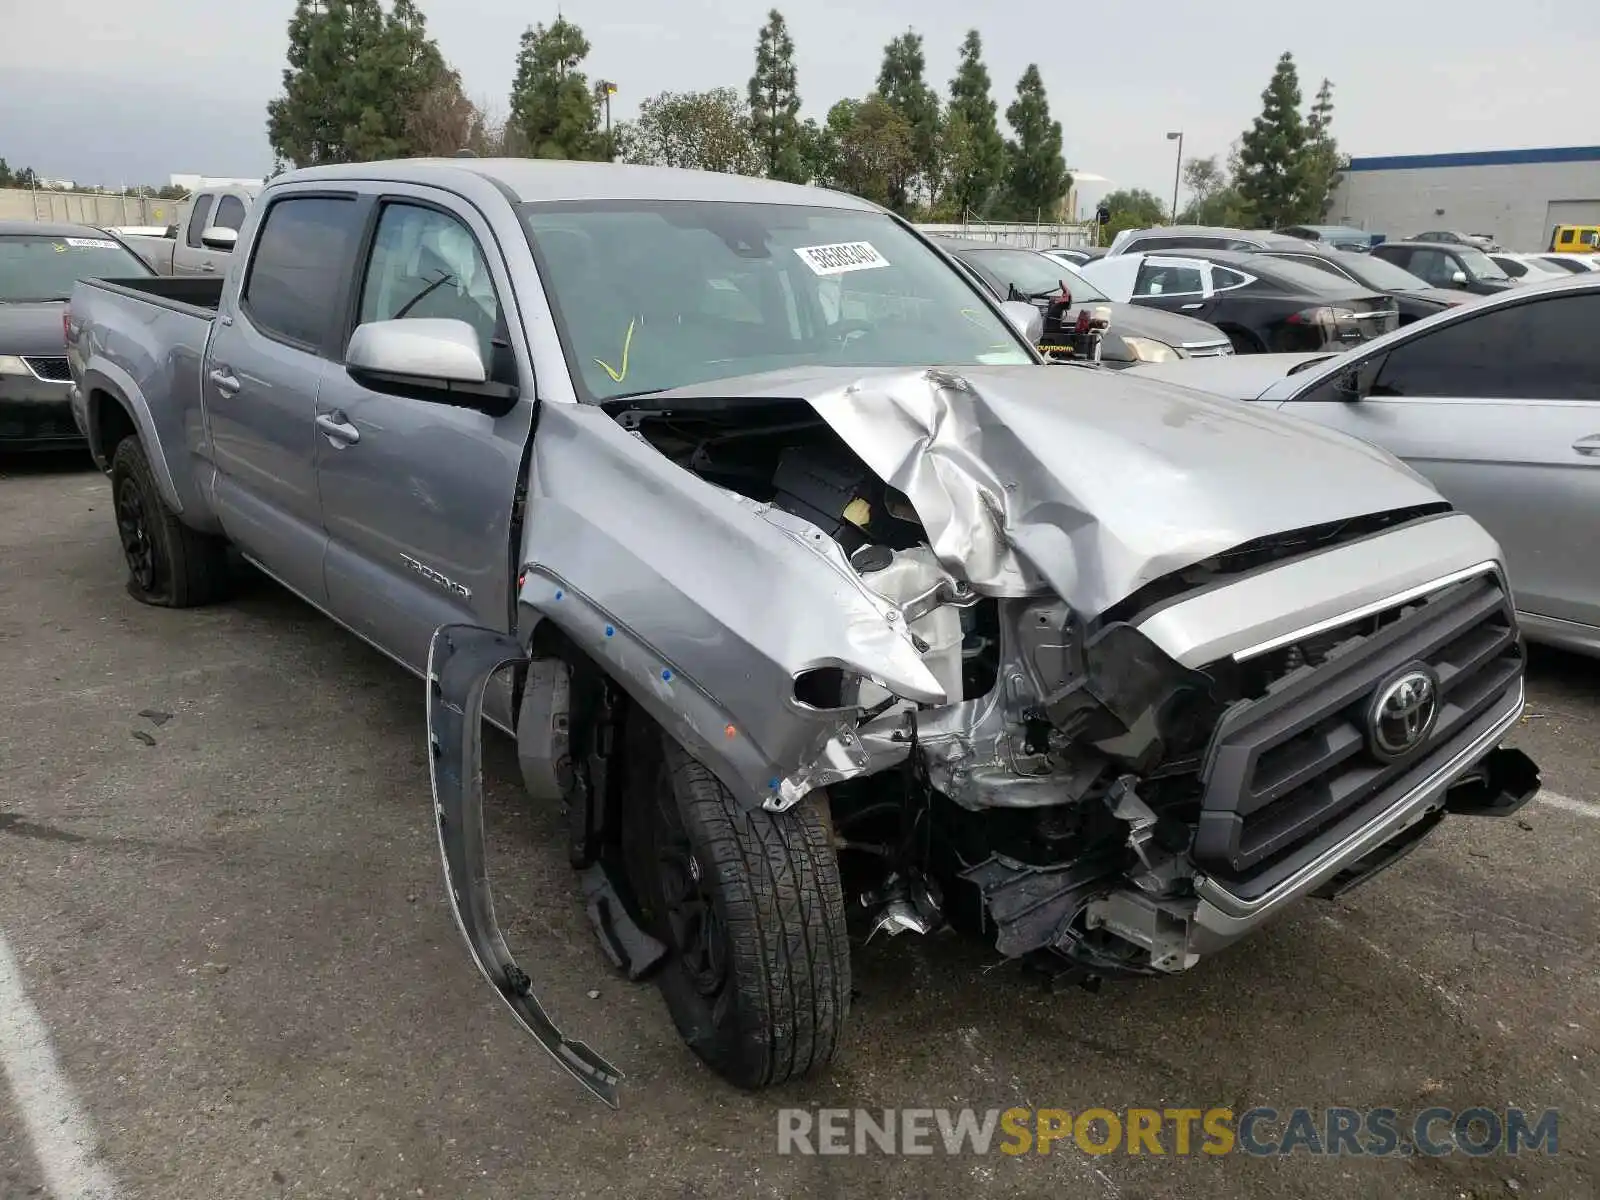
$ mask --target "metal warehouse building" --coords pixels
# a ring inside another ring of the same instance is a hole
[[[1426,231],[1446,229],[1491,236],[1510,250],[1529,252],[1547,249],[1553,227],[1559,224],[1600,225],[1600,146],[1359,158],[1352,159],[1336,193],[1329,220],[1362,228],[1395,240]]]

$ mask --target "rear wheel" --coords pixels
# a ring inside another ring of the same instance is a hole
[[[137,599],[151,605],[182,608],[200,605],[220,598],[227,590],[229,579],[226,540],[192,531],[169,509],[161,496],[146,455],[137,437],[127,437],[118,443],[112,459],[111,481],[118,534],[128,570],[128,591]]]
[[[630,714],[627,796],[622,837],[629,880],[644,926],[672,952],[657,981],[683,1039],[712,1069],[739,1087],[759,1089],[824,1068],[836,1055],[850,1000],[849,950],[838,867],[819,808],[810,798],[783,815],[743,807],[709,771],[636,711]]]

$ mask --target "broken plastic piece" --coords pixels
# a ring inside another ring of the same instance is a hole
[[[632,918],[617,892],[613,881],[604,866],[598,862],[590,865],[581,873],[587,913],[608,959],[632,981],[642,980],[664,961],[668,953],[667,947],[639,927]]]
[[[437,629],[430,644],[426,691],[432,794],[447,892],[459,929],[477,966],[519,1022],[563,1068],[610,1107],[618,1107],[619,1071],[586,1044],[566,1037],[548,1017],[533,992],[531,979],[513,960],[497,922],[487,872],[484,844],[481,756],[482,706],[487,683],[500,668],[527,660],[518,642],[486,628],[447,624]]]

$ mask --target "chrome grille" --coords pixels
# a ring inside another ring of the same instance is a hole
[[[1457,583],[1404,608],[1365,634],[1353,630],[1319,665],[1292,670],[1259,699],[1234,706],[1222,721],[1208,753],[1201,816],[1194,848],[1197,860],[1222,875],[1247,877],[1280,859],[1363,806],[1387,803],[1391,786],[1482,720],[1516,686],[1524,664],[1511,601],[1496,575],[1485,573]],[[1368,747],[1367,712],[1380,686],[1414,665],[1425,667],[1438,679],[1438,715],[1429,736],[1399,760],[1383,761]]]

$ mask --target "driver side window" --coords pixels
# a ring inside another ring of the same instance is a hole
[[[359,322],[413,318],[452,318],[464,321],[478,334],[485,363],[493,361],[492,340],[500,321],[500,308],[487,264],[472,235],[456,218],[433,209],[402,203],[389,203],[383,209],[370,252],[359,308]]]

